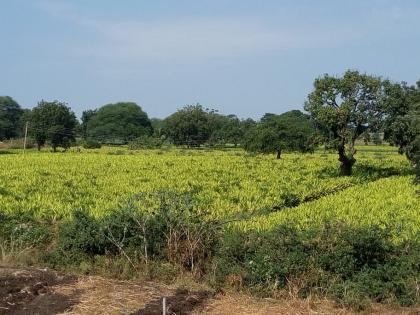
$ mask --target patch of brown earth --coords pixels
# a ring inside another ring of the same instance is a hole
[[[60,285],[67,284],[74,282],[75,278],[67,275],[61,275],[53,271],[45,269],[0,267],[0,314],[15,314],[19,315],[34,314],[58,314],[70,309],[72,305],[76,303],[76,295],[63,295],[55,292],[54,287]]]

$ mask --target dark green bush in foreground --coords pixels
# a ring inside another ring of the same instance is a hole
[[[418,281],[420,277],[420,246],[419,237],[398,245],[394,244],[389,230],[377,226],[363,227],[352,227],[337,223],[333,224],[327,223],[322,227],[299,231],[292,223],[279,226],[274,231],[257,233],[245,233],[238,231],[231,231],[226,234],[215,259],[218,265],[216,283],[222,283],[228,279],[237,279],[243,287],[262,295],[269,295],[279,289],[293,289],[300,297],[305,297],[312,293],[333,297],[344,304],[362,308],[365,301],[386,302],[396,302],[403,305],[411,305],[419,303],[418,288]]]
[[[111,260],[122,262],[132,271],[128,275],[135,275],[145,271],[144,266],[159,264],[171,267],[174,272],[184,269],[207,279],[216,287],[230,286],[264,296],[275,295],[285,290],[301,297],[316,295],[332,298],[347,306],[363,309],[372,301],[408,305],[419,304],[418,284],[420,280],[420,235],[396,245],[390,229],[377,226],[361,227],[348,226],[342,223],[327,222],[321,226],[300,230],[295,222],[279,225],[274,230],[262,232],[245,232],[225,225],[221,222],[206,220],[205,214],[196,212],[196,202],[189,196],[164,192],[141,194],[103,218],[95,218],[82,211],[75,211],[70,219],[61,223],[58,229],[52,229],[49,223],[35,221],[29,217],[0,215],[0,241],[18,240],[21,246],[38,246],[45,254],[45,262],[56,268],[68,267],[81,270],[83,266]],[[158,196],[159,203],[151,203]],[[166,273],[161,268],[156,274]]]
[[[46,222],[35,220],[32,216],[23,214],[8,215],[0,212],[0,241],[4,244],[13,244],[13,246],[28,247],[35,247],[50,241],[51,237],[50,225]]]
[[[72,219],[62,224],[60,228],[57,244],[53,252],[48,255],[48,260],[53,266],[68,265],[76,266],[85,260],[91,260],[100,255],[125,256],[135,269],[135,262],[166,261],[180,266],[194,273],[203,273],[206,263],[212,256],[218,239],[217,235],[219,228],[218,222],[209,222],[204,220],[204,214],[195,213],[195,202],[187,195],[178,195],[165,192],[153,193],[160,201],[158,205],[147,205],[150,195],[142,194],[136,196],[127,204],[100,219],[96,219],[82,211],[74,212]],[[139,202],[150,207],[151,211],[140,211],[135,205]]]

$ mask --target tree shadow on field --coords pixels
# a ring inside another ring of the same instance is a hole
[[[371,165],[356,163],[353,168],[353,172],[352,177],[360,179],[367,182],[389,177],[394,176],[401,176],[414,175],[414,169],[406,167],[401,169],[396,167],[382,167]],[[329,167],[325,167],[317,172],[317,177],[321,179],[332,178],[336,178],[341,177],[340,173],[338,168]]]
[[[16,154],[16,152],[12,152],[7,150],[1,150],[0,148],[0,155],[5,155]]]
[[[0,187],[0,196],[5,196],[12,195],[12,193],[8,190],[5,188],[1,186]]]

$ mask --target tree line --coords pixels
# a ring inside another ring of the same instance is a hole
[[[337,152],[340,163],[340,171],[342,175],[350,175],[355,161],[356,150],[355,145],[356,140],[381,132],[385,141],[398,147],[399,152],[407,155],[420,175],[420,79],[414,87],[404,82],[395,82],[375,76],[364,74],[357,71],[348,70],[340,77],[325,75],[315,79],[313,88],[304,105],[305,113],[298,110],[293,110],[279,115],[267,113],[258,122],[251,119],[240,119],[235,115],[222,115],[217,110],[206,108],[199,104],[185,106],[164,119],[150,118],[136,103],[130,102],[109,104],[94,110],[84,110],[80,122],[66,103],[57,101],[41,101],[31,110],[22,108],[9,96],[0,97],[0,140],[22,137],[26,124],[29,124],[29,134],[34,140],[39,150],[48,143],[55,151],[57,147],[69,148],[80,137],[89,148],[105,144],[130,144],[134,147],[159,147],[165,142],[190,147],[226,145],[241,146],[250,152],[275,153],[278,159],[283,151],[311,152],[322,143]]]

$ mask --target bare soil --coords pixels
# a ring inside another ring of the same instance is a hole
[[[0,267],[0,314],[58,314],[70,309],[77,299],[77,292],[73,295],[65,295],[55,292],[54,288],[59,285],[67,285],[75,282],[77,278],[66,275],[61,275],[55,272],[48,270],[28,268],[14,268]]]
[[[344,309],[327,300],[299,299],[291,297],[280,300],[268,299],[258,299],[237,293],[223,294],[215,294],[205,289],[188,290],[152,282],[124,281],[112,280],[94,276],[77,277],[56,272],[48,269],[5,267],[0,266],[0,314],[36,315],[41,314],[121,314],[144,315],[162,314],[162,298],[166,296],[167,314],[174,315],[198,314],[215,315],[229,314],[250,315],[265,315],[284,314],[288,315],[307,314],[355,314],[350,310]],[[420,315],[420,308],[394,308],[384,305],[375,305],[366,313],[373,314],[397,314]]]

